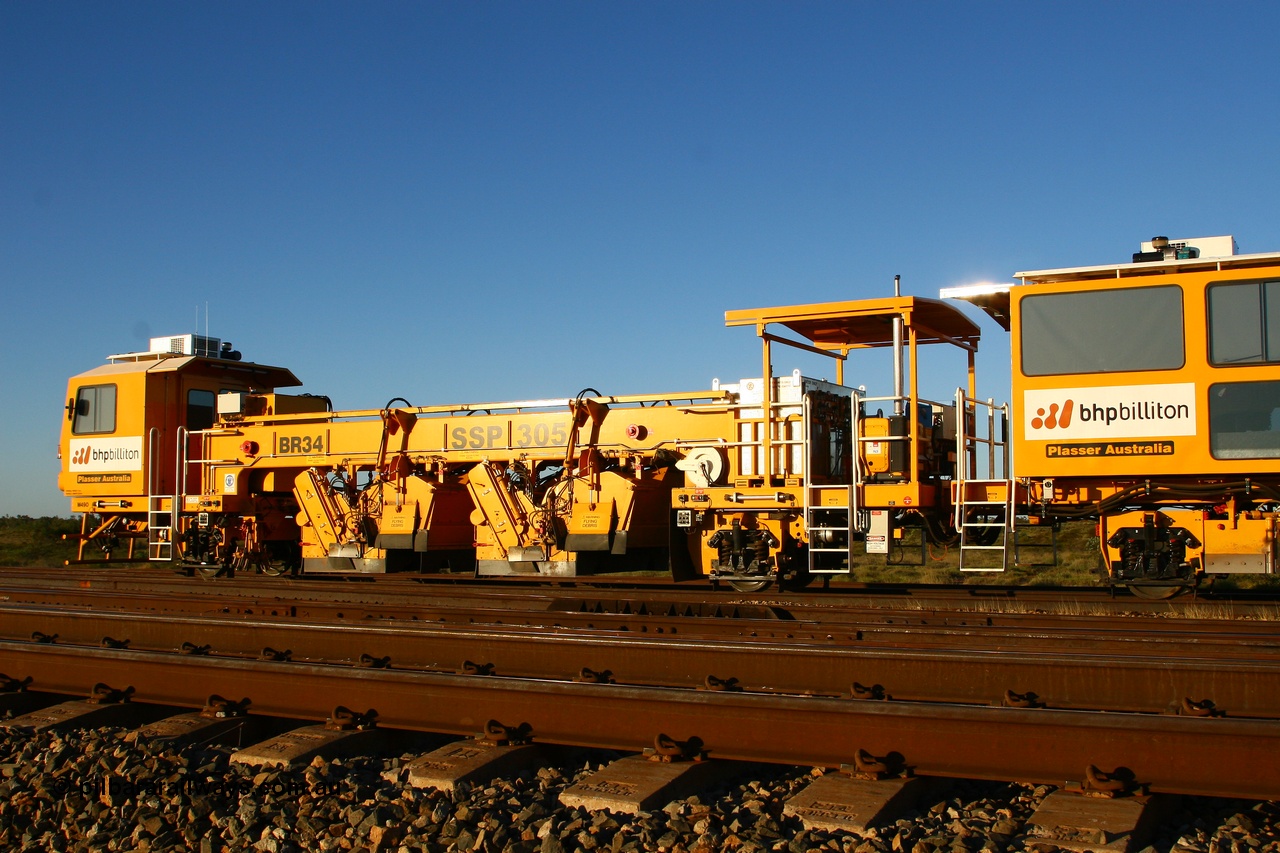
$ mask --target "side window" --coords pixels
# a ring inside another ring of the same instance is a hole
[[[214,425],[216,396],[214,392],[202,389],[191,389],[188,393],[187,403],[186,422],[187,429],[192,431],[209,429]]]
[[[73,434],[90,434],[111,433],[115,431],[116,417],[116,385],[88,386],[81,387],[77,392],[72,429]]]
[[[1280,381],[1257,382],[1212,384],[1209,388],[1210,451],[1216,459],[1280,458]]]
[[[1255,364],[1280,361],[1280,281],[1211,285],[1208,289],[1208,296],[1210,363],[1218,365]]]
[[[1185,364],[1182,289],[1174,284],[1148,287],[1084,291],[1026,296],[1020,301],[1022,374],[1033,376],[1179,369]]]

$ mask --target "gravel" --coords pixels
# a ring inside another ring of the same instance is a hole
[[[228,763],[229,750],[200,747],[170,749],[128,742],[124,729],[100,729],[33,736],[0,734],[0,849],[27,851],[259,851],[277,853],[312,851],[372,851],[376,853],[563,853],[592,852],[737,853],[967,853],[1055,849],[1020,837],[1021,826],[1052,787],[1015,784],[960,782],[892,824],[862,833],[806,831],[798,819],[782,815],[785,801],[823,771],[804,768],[757,767],[745,782],[667,805],[663,810],[632,817],[565,807],[556,799],[562,790],[609,761],[611,754],[595,753],[573,767],[545,767],[525,778],[504,779],[447,794],[405,785],[403,767],[413,756],[320,761],[296,770],[261,770]],[[1280,804],[1184,797],[1145,853],[1280,853]]]

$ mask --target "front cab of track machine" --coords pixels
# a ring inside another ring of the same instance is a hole
[[[214,426],[218,394],[226,392],[247,392],[301,384],[285,369],[240,362],[238,353],[215,338],[190,334],[152,339],[149,351],[108,356],[108,363],[70,378],[58,450],[61,462],[58,485],[71,500],[71,511],[83,514],[77,561],[128,560],[170,560],[180,556],[174,548],[173,501],[192,472],[183,462],[193,457],[191,435]]]

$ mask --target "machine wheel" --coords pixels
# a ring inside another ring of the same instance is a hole
[[[296,575],[301,567],[300,555],[296,546],[291,543],[281,543],[271,542],[261,553],[258,558],[257,568],[263,574],[274,577],[289,576]]]
[[[728,580],[729,585],[737,592],[746,593],[761,591],[769,587],[772,582],[772,578],[765,578],[760,580],[748,580],[742,579]]]
[[[1128,584],[1127,589],[1135,597],[1147,600],[1166,600],[1174,597],[1188,589],[1187,585],[1177,584],[1163,585],[1141,584]]]
[[[257,567],[262,574],[273,577],[279,577],[293,574],[297,570],[289,565],[287,561],[270,554],[264,554],[259,561]]]

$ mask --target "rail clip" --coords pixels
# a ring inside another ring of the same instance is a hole
[[[121,704],[129,702],[132,696],[136,692],[134,687],[130,686],[122,690],[115,689],[104,683],[98,682],[91,690],[87,700],[90,704]]]
[[[364,730],[375,728],[378,713],[374,708],[362,713],[355,711],[345,706],[340,705],[335,707],[329,718],[325,721],[325,729],[333,731],[341,731]]]
[[[685,741],[677,741],[666,734],[660,733],[654,739],[654,747],[644,749],[644,754],[649,760],[664,763],[672,763],[686,761],[702,761],[707,756],[702,739],[695,736]]]
[[[883,756],[876,756],[864,749],[858,749],[854,755],[854,763],[842,765],[840,771],[854,778],[864,780],[880,780],[897,777],[909,777],[913,775],[913,769],[907,766],[905,758],[902,754],[895,751]]]
[[[494,719],[490,719],[486,724],[483,732],[478,734],[477,738],[495,746],[525,745],[533,741],[533,727],[526,721],[515,727],[509,727]]]
[[[1085,770],[1085,780],[1079,784],[1079,792],[1086,796],[1109,798],[1125,796],[1136,793],[1144,793],[1144,787],[1136,781],[1133,771],[1125,767],[1118,768],[1110,773],[1106,773],[1090,763]]]
[[[228,699],[217,694],[211,694],[208,698],[204,707],[200,713],[201,717],[211,719],[220,719],[245,716],[251,700],[247,697],[237,701]]]
[[[25,692],[28,686],[34,681],[33,677],[28,676],[20,680],[11,677],[6,674],[0,673],[0,693],[14,693]]]

